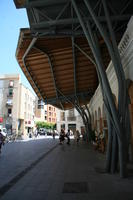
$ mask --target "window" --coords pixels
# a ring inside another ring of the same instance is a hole
[[[47,120],[47,116],[45,116],[45,120]]]
[[[9,96],[13,96],[13,88],[9,88]]]
[[[65,112],[61,112],[60,115],[60,117],[61,121],[65,121]]]
[[[9,117],[13,116],[11,115],[12,113],[12,109],[10,108],[8,108],[8,117]]]
[[[9,87],[13,88],[12,87],[14,86],[14,82],[15,81],[11,80],[9,82]]]
[[[51,118],[49,118],[49,122],[51,122]]]
[[[44,102],[42,100],[38,100],[38,109],[43,109],[44,107]]]
[[[51,112],[49,112],[49,116],[51,116]]]
[[[74,109],[70,109],[72,110],[69,110],[69,117],[74,117]]]
[[[12,113],[12,109],[10,107],[8,110],[8,115]]]
[[[61,124],[61,129],[65,129],[65,124]]]
[[[49,106],[49,110],[51,110],[51,106]]]
[[[8,99],[7,101],[7,105],[10,106],[14,105],[13,104],[12,99]]]
[[[27,109],[27,105],[25,101],[25,111]]]

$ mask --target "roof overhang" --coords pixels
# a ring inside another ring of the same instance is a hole
[[[25,6],[26,0],[14,0],[14,2],[16,6],[16,8],[24,8]]]
[[[93,95],[98,85],[98,81],[95,66],[93,62],[93,57],[89,47],[85,38],[83,37],[77,37],[75,40],[75,61],[76,65],[74,68],[73,54],[73,50],[72,41],[71,37],[50,37],[33,38],[31,34],[29,29],[21,29],[16,52],[16,57],[19,64],[22,70],[32,86],[39,98],[43,99],[47,103],[49,103],[59,108],[64,109],[69,109],[73,107],[76,100],[81,105],[89,103],[90,99]],[[101,40],[101,48],[103,48],[104,55],[103,58],[106,64],[109,62],[108,55],[105,50],[104,44]],[[83,52],[79,51],[82,50]],[[85,54],[82,53],[85,52]]]

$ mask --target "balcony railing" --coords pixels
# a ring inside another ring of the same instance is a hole
[[[12,98],[13,97],[13,93],[11,94],[7,94],[7,97]]]
[[[13,104],[12,99],[8,99],[6,103],[7,106],[12,106]]]
[[[68,118],[67,116],[67,121],[76,121],[76,117],[74,116],[71,117],[70,115]]]

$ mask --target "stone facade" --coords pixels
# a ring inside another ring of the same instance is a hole
[[[73,133],[77,130],[79,130],[81,133],[82,128],[84,127],[83,122],[81,117],[77,111],[78,110],[74,109],[64,111],[57,109],[57,131],[60,132],[62,127],[65,131],[66,133],[69,128]]]
[[[130,106],[131,123],[132,133],[132,145],[133,143],[133,17],[131,17],[131,18],[128,24],[127,23],[127,28],[118,46],[120,54],[123,67],[125,74],[126,79],[127,79],[131,80],[131,84],[129,88],[129,94],[131,103]],[[100,86],[99,85],[93,97],[90,102],[89,107],[92,117],[92,123],[93,129],[97,130],[99,132],[103,131],[107,129],[107,125],[106,118],[104,111],[103,100],[100,88]],[[118,84],[115,72],[114,71],[113,65],[111,61],[106,71],[110,84],[112,91],[113,94],[117,105],[118,97]]]

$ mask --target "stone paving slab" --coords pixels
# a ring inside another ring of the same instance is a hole
[[[99,153],[88,147],[88,145],[81,143],[78,145],[73,141],[69,147],[67,144],[59,145],[33,168],[2,196],[0,200],[23,200],[21,199],[30,200],[89,200],[119,200],[117,199],[126,200],[133,200],[133,178],[132,174],[129,178],[123,179],[119,178],[118,174],[114,175],[102,173],[98,172],[97,168],[103,168],[105,161],[105,155]],[[65,183],[88,183],[88,192],[83,193],[76,193],[72,192],[68,193],[64,193],[63,190]]]

